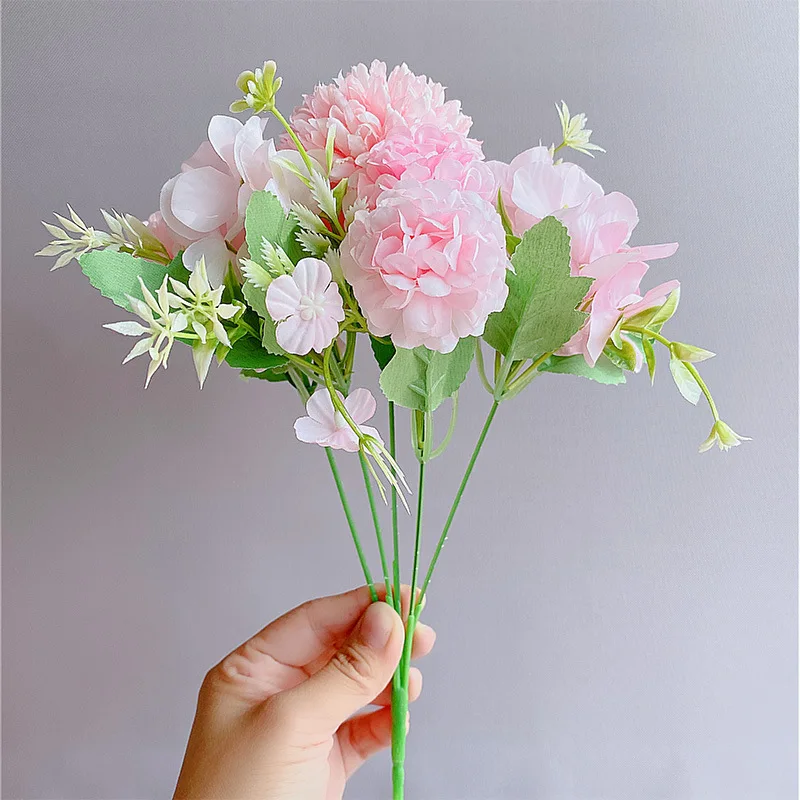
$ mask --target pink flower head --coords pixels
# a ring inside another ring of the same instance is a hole
[[[413,132],[403,127],[398,127],[368,152],[357,157],[355,163],[359,169],[357,175],[357,194],[368,202],[369,207],[374,208],[378,196],[382,190],[393,188],[401,178],[412,178],[422,182],[430,179],[453,180],[463,189],[476,192],[491,203],[495,202],[496,182],[491,169],[486,165],[480,143],[455,131],[444,131],[435,125],[422,124]]]
[[[266,306],[271,317],[277,322],[276,337],[281,347],[289,353],[304,355],[311,350],[322,352],[337,336],[340,322],[344,320],[343,302],[337,286],[332,280],[331,272],[326,262],[315,258],[304,258],[299,261],[292,274],[278,277],[269,284],[266,295]]]
[[[287,209],[290,202],[284,185],[273,177],[272,164],[276,151],[272,140],[264,140],[263,133],[266,120],[253,116],[244,124],[232,117],[217,115],[209,123],[208,138],[181,167],[181,172],[165,183],[161,191],[159,214],[181,247],[185,247],[184,264],[190,270],[204,256],[210,282],[214,285],[220,285],[232,255],[226,244],[230,243],[236,250],[243,241],[244,213],[253,190],[267,189],[274,192]]]
[[[601,354],[620,318],[628,319],[641,311],[662,305],[670,294],[679,287],[679,282],[674,280],[666,282],[641,295],[639,285],[649,266],[641,259],[664,257],[673,253],[678,245],[667,245],[650,248],[646,247],[601,258],[581,270],[581,274],[595,279],[582,308],[590,313],[583,327],[558,351],[559,355],[583,354],[588,364],[594,365]],[[637,370],[641,365],[637,359]]]
[[[340,412],[335,410],[329,391],[325,388],[319,388],[309,400],[306,405],[307,416],[298,418],[294,425],[296,436],[300,441],[352,452],[359,451],[359,441],[357,436]],[[359,388],[350,393],[344,400],[345,409],[364,434],[372,437],[382,444],[382,440],[376,428],[362,425],[376,413],[376,399],[367,389]]]
[[[508,266],[502,222],[494,207],[474,192],[463,191],[452,181],[431,180],[424,183],[411,179],[404,179],[380,195],[374,211],[358,211],[340,250],[342,268],[368,321],[370,329],[377,336],[390,336],[396,346],[409,349],[422,345],[441,352],[452,352],[460,338],[482,334],[488,315],[504,306],[508,291],[505,281]]]
[[[446,132],[455,132],[466,135],[471,127],[471,119],[462,113],[458,101],[445,101],[445,88],[422,75],[417,77],[405,64],[394,68],[388,76],[386,64],[376,60],[369,67],[359,63],[345,75],[340,74],[331,84],[317,86],[312,94],[304,96],[304,101],[291,115],[291,124],[304,147],[320,159],[325,149],[329,128],[335,128],[333,180],[339,180],[350,175],[355,170],[355,160],[385,138],[393,128],[400,126],[413,130],[419,125],[429,123]],[[282,143],[284,147],[292,147],[286,137]]]

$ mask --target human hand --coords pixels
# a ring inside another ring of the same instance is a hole
[[[340,800],[347,779],[373,754],[391,745],[391,677],[400,659],[404,637],[403,622],[386,602],[371,603],[367,586],[342,594],[309,601],[274,621],[209,671],[200,690],[197,710],[174,796],[175,800],[248,800]],[[411,656],[420,658],[432,650],[436,635],[431,627],[417,623]],[[417,699],[423,682],[420,671],[412,667],[409,678],[409,701]],[[371,703],[379,709],[352,716]],[[407,610],[409,590],[404,586],[403,605]]]

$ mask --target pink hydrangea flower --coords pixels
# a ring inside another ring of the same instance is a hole
[[[501,188],[504,204],[515,234],[520,235],[543,218],[552,215],[565,225],[570,237],[571,273],[595,279],[581,307],[590,313],[586,323],[558,353],[564,355],[582,353],[590,365],[595,365],[620,317],[632,315],[643,308],[661,304],[678,284],[672,281],[655,288],[642,297],[638,286],[648,269],[647,261],[671,256],[677,248],[676,243],[630,248],[629,240],[638,222],[638,211],[630,198],[618,192],[604,194],[603,189],[578,166],[567,162],[555,164],[548,148],[536,147],[522,153],[509,164],[489,162]]]
[[[482,334],[488,315],[504,306],[508,291],[505,281],[508,266],[502,222],[494,207],[474,192],[462,191],[456,182],[433,180],[423,183],[405,178],[380,195],[375,211],[358,211],[340,250],[342,268],[367,319],[371,332],[378,336],[390,336],[397,347],[412,348],[422,345],[441,352],[451,352],[460,338]]]
[[[476,192],[490,203],[495,203],[497,186],[493,172],[485,162],[480,143],[456,131],[444,131],[435,125],[422,124],[414,132],[404,127],[398,127],[368,151],[354,159],[358,169],[356,186],[358,195],[366,200],[370,208],[374,208],[378,196],[383,190],[393,188],[401,178],[411,178],[421,181],[433,179],[454,180],[463,189]]]
[[[352,452],[359,451],[359,439],[341,413],[335,410],[329,391],[325,388],[319,388],[309,400],[306,405],[307,416],[298,418],[294,425],[296,436],[300,441]],[[373,437],[382,444],[382,440],[376,428],[362,425],[376,413],[376,399],[367,389],[359,388],[350,393],[344,400],[344,406],[350,416],[364,434]]]
[[[253,116],[245,124],[234,118],[217,114],[209,123],[208,138],[181,167],[181,172],[165,183],[160,193],[160,218],[173,235],[173,241],[185,249],[183,261],[190,271],[203,256],[211,285],[220,285],[233,254],[228,247],[238,250],[244,240],[243,226],[246,207],[253,191],[267,189],[276,194],[287,210],[290,204],[290,194],[298,180],[285,169],[273,167],[277,153],[273,140],[265,140],[263,134],[266,120]]]
[[[391,130],[399,126],[413,130],[420,124],[431,123],[444,132],[454,132],[466,135],[471,127],[471,119],[462,113],[458,101],[445,101],[445,88],[423,75],[417,76],[404,64],[394,68],[388,76],[386,64],[376,60],[369,67],[359,63],[345,75],[340,74],[331,84],[317,86],[312,94],[304,96],[304,101],[291,115],[290,123],[304,147],[322,161],[329,128],[335,127],[333,180],[339,180],[353,173],[357,157],[367,152],[377,143],[383,141]],[[283,140],[284,147],[292,146],[287,138]]]
[[[299,261],[291,275],[280,276],[270,283],[266,295],[266,306],[271,317],[277,322],[276,335],[277,341],[285,351],[303,356],[310,351],[322,352],[337,336],[340,322],[344,320],[343,302],[336,283],[332,282],[332,274],[326,262],[315,258],[304,258]]]

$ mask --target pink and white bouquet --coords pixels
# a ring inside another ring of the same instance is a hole
[[[245,122],[231,116],[213,116],[206,139],[161,189],[159,208],[144,222],[130,215],[102,211],[108,230],[89,228],[73,210],[46,229],[56,238],[38,254],[58,257],[54,269],[75,258],[93,286],[134,318],[104,326],[137,339],[125,362],[145,354],[149,359],[146,382],[168,362],[175,342],[190,346],[201,388],[215,359],[254,381],[286,384],[298,393],[306,412],[293,423],[298,439],[324,449],[367,584],[379,599],[337,464],[335,450],[358,454],[377,542],[385,600],[401,612],[400,506],[414,508],[406,647],[393,681],[393,797],[402,799],[411,642],[431,578],[482,445],[498,409],[542,375],[569,374],[607,384],[621,384],[645,365],[652,381],[656,366],[656,345],[663,346],[679,393],[695,405],[703,394],[713,417],[712,430],[699,449],[736,447],[742,440],[722,419],[696,365],[714,353],[668,338],[662,331],[678,307],[679,283],[673,279],[646,290],[640,287],[651,262],[673,255],[677,244],[638,245],[630,242],[639,217],[632,201],[620,192],[607,192],[579,166],[561,159],[567,149],[588,155],[602,149],[592,143],[584,114],[572,116],[565,103],[558,107],[562,139],[551,147],[535,146],[506,163],[485,160],[481,142],[470,137],[471,120],[440,85],[402,65],[390,71],[379,61],[361,65],[310,93],[286,120],[275,105],[280,82],[274,61],[238,77],[241,96],[230,109],[251,114]],[[428,465],[443,452],[457,426],[458,391],[474,364],[489,397],[489,410],[428,566],[421,565],[424,489]],[[353,374],[358,342],[370,345],[380,371],[380,387],[389,404],[386,428],[375,423],[376,399]],[[419,480],[412,491],[396,456],[399,408],[407,409]],[[388,543],[376,490],[391,509]],[[436,439],[435,426],[446,400],[445,434]],[[266,130],[269,116],[283,131]]]

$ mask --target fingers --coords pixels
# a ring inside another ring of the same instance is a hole
[[[403,645],[404,633],[402,622],[394,610],[387,603],[374,603],[369,605],[350,636],[333,655],[328,663],[306,681],[283,694],[281,699],[291,712],[305,719],[307,724],[322,734],[331,734],[354,713],[375,700],[389,681],[400,659]]]
[[[409,671],[409,702],[413,702],[418,699],[421,693],[423,684],[422,674],[420,670],[412,666]],[[391,696],[392,686],[390,682],[373,701],[371,705],[382,706],[389,706],[391,703]]]
[[[345,774],[347,779],[372,755],[390,746],[391,742],[392,722],[390,708],[383,708],[379,710],[352,718],[342,725],[337,735]]]

